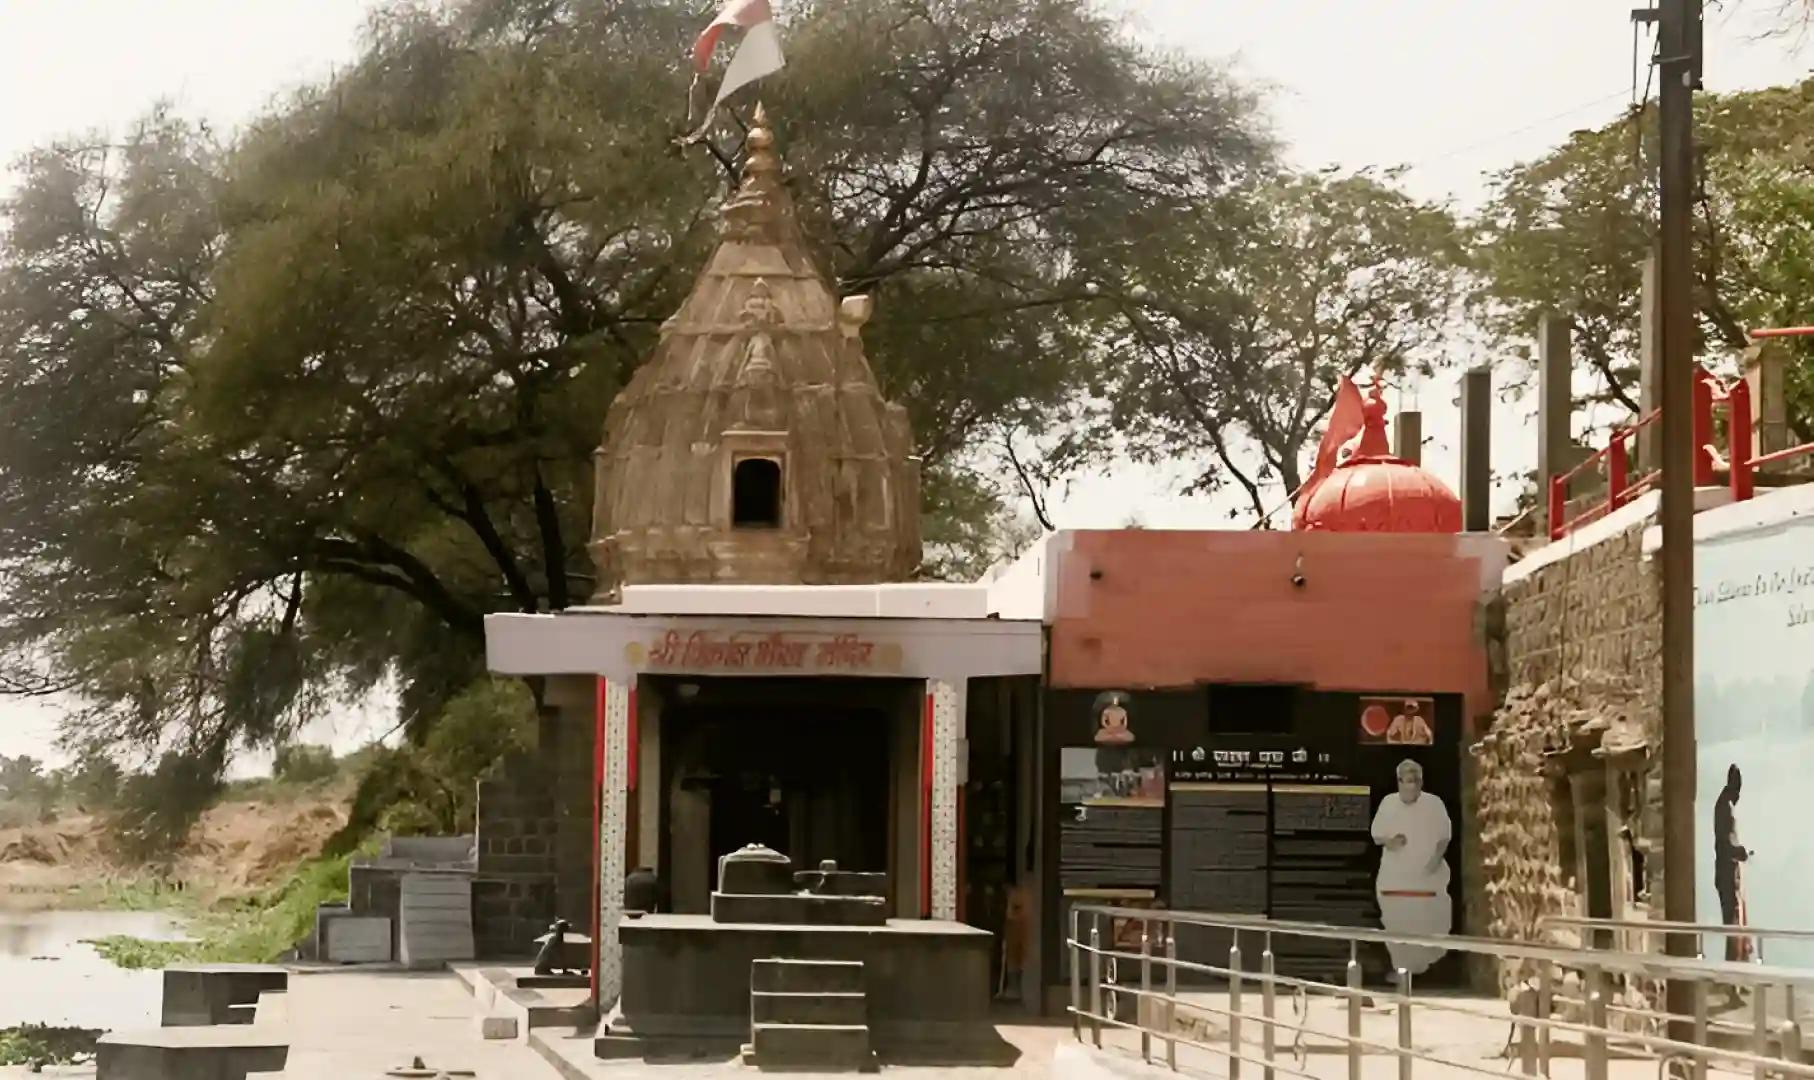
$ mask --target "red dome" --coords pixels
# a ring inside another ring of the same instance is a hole
[[[1391,455],[1386,433],[1386,406],[1377,379],[1370,398],[1362,403],[1356,394],[1350,401],[1360,406],[1360,441],[1353,455],[1333,468],[1323,479],[1312,479],[1299,499],[1294,517],[1294,528],[1313,531],[1421,533],[1458,533],[1462,531],[1461,501],[1442,480],[1416,465]],[[1331,427],[1335,429],[1339,421],[1332,416]],[[1339,429],[1326,438],[1339,437]]]
[[[1439,478],[1420,467],[1390,456],[1356,456],[1342,463],[1312,491],[1304,509],[1302,529],[1339,532],[1458,533],[1462,528],[1461,501]]]

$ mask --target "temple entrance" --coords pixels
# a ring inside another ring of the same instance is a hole
[[[917,705],[920,684],[891,680],[724,679],[674,680],[664,691],[660,713],[663,804],[659,854],[675,911],[705,912],[718,857],[754,842],[782,851],[802,870],[830,858],[846,870],[892,872],[903,844],[911,852],[915,836],[900,837],[901,815],[893,812],[903,796],[917,804],[917,757],[901,762],[896,748],[916,746]]]

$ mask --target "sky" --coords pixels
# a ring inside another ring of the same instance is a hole
[[[1409,166],[1403,182],[1415,195],[1471,207],[1484,198],[1488,174],[1543,152],[1578,128],[1598,126],[1616,117],[1633,97],[1632,0],[1112,0],[1150,42],[1205,59],[1230,63],[1240,76],[1268,87],[1268,110],[1295,163],[1307,167]],[[7,162],[60,135],[121,132],[159,100],[230,132],[298,86],[321,79],[353,58],[371,3],[358,0],[0,0],[0,161]],[[1240,499],[1178,496],[1181,480],[1200,470],[1186,461],[1173,468],[1118,467],[1083,476],[1053,494],[1052,513],[1059,527],[1222,527],[1250,523],[1228,517]],[[1706,85],[1717,92],[1793,82],[1808,73],[1814,51],[1799,39],[1763,36],[1776,0],[1731,0],[1708,9]],[[1425,465],[1456,483],[1458,428],[1455,382],[1460,370],[1493,357],[1456,354],[1452,370],[1402,394],[1395,404],[1424,412]],[[0,753],[53,757],[57,706],[0,700]],[[1530,407],[1514,400],[1495,415],[1494,470],[1515,473],[1535,460]],[[389,727],[375,709],[326,721],[307,736],[349,747]]]

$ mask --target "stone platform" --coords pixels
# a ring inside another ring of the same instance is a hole
[[[754,961],[771,959],[853,961],[863,963],[869,1025],[876,1049],[886,1055],[892,1047],[943,1047],[959,1059],[989,1060],[1001,1043],[990,1023],[989,976],[993,934],[958,923],[928,920],[890,920],[879,926],[815,926],[721,923],[701,915],[649,915],[625,920],[620,927],[624,983],[618,1012],[602,1027],[594,1049],[603,1057],[643,1056],[645,1047],[677,1048],[686,1045],[739,1047],[751,1034],[751,968]]]

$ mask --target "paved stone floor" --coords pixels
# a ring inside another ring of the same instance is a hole
[[[388,973],[301,974],[292,978],[286,1021],[293,1038],[286,1080],[365,1080],[420,1055],[430,1067],[472,1070],[480,1080],[750,1080],[762,1074],[735,1061],[677,1064],[595,1060],[588,1033],[555,1038],[567,1065],[559,1070],[523,1042],[483,1041],[479,1033],[480,1006],[454,974]],[[1076,1040],[1069,1025],[1009,1023],[998,1030],[1021,1053],[1014,1065],[999,1068],[887,1065],[883,1076],[908,1080],[1151,1080],[1168,1074],[1163,1040],[1151,1041],[1151,1065],[1142,1064],[1139,1034],[1123,1029],[1105,1028],[1102,1052]],[[1414,1015],[1413,1045],[1434,1060],[1414,1061],[1411,1074],[1419,1080],[1517,1076],[1518,1062],[1503,1055],[1511,1025],[1503,1005],[1493,999],[1456,997],[1425,1002]],[[1348,1080],[1348,1059],[1331,1037],[1346,1030],[1347,1015],[1339,1002],[1315,1000],[1306,1014],[1286,998],[1278,999],[1274,1014],[1284,1023],[1305,1027],[1300,1053],[1291,1052],[1296,1033],[1280,1029],[1275,1079]],[[1198,1008],[1196,1021],[1187,1027],[1193,1040],[1226,1045],[1226,994],[1202,994],[1189,998]],[[1181,1043],[1176,1051],[1179,1070],[1192,1076],[1229,1077],[1226,1054]],[[1384,1046],[1396,1043],[1397,1020],[1384,998],[1362,1013],[1362,1038]],[[1610,1080],[1651,1080],[1660,1074],[1656,1061],[1614,1056]],[[1400,1062],[1390,1053],[1372,1053],[1362,1059],[1362,1080],[1397,1080]],[[1550,1075],[1558,1080],[1580,1080],[1586,1074],[1577,1051],[1559,1048]],[[0,1068],[0,1076],[93,1077],[93,1069],[64,1069],[32,1074],[21,1068]],[[1243,1024],[1242,1041],[1254,1060],[1262,1055],[1260,1025],[1250,1020]],[[1241,1067],[1241,1080],[1263,1080],[1264,1072],[1254,1061]]]

